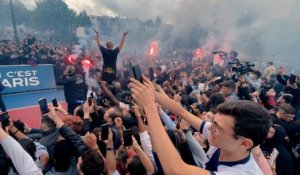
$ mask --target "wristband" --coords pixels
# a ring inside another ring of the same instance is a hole
[[[14,135],[19,132],[18,128],[16,131],[12,133]]]
[[[114,148],[110,147],[106,148],[106,151],[114,151]]]

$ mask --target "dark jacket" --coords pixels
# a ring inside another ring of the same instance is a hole
[[[35,130],[35,132],[28,135],[29,138],[36,139],[38,142],[46,147],[50,156],[52,156],[55,144],[56,144],[57,139],[59,135],[58,130],[55,128],[54,128],[47,131]]]
[[[87,150],[88,152],[88,148],[82,140],[79,135],[76,134],[72,129],[65,125],[63,125],[59,130],[60,135],[65,138],[65,140],[71,143],[75,149],[76,153],[76,156],[79,157],[85,153]]]
[[[77,101],[82,101],[86,100],[87,87],[81,75],[77,74],[73,74],[69,76],[64,75],[60,76],[58,80],[57,79],[57,84],[62,85],[64,85],[64,90],[65,98],[67,103],[77,103]]]

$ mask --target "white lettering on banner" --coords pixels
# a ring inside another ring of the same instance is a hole
[[[28,70],[26,71],[11,71],[7,72],[6,76],[10,78],[19,77],[28,77],[35,76],[37,75],[37,71],[35,70]]]
[[[20,85],[18,86],[23,87],[23,79],[21,78],[14,78],[12,79],[13,83],[13,87],[17,87],[17,85]]]
[[[9,79],[3,79],[2,84],[7,87],[12,88],[12,87],[9,81],[7,80]]]
[[[2,80],[2,84],[7,87],[12,88],[18,87],[31,86],[38,86],[40,83],[39,79],[37,78],[39,77],[29,77],[31,78],[26,77],[24,78],[20,78],[4,79]]]
[[[38,77],[30,77],[29,80],[31,86],[38,86],[40,83],[38,79]]]

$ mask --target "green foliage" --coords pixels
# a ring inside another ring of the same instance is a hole
[[[69,9],[67,5],[64,1],[60,0],[40,0],[36,1],[36,7],[33,12],[32,21],[33,26],[38,30],[42,32],[51,31],[49,32],[54,32],[54,35],[55,39],[72,39],[74,36],[75,25],[76,15],[75,11]]]
[[[24,24],[29,24],[30,22],[31,17],[31,13],[24,5],[20,0],[14,0],[13,2],[16,21],[17,25]],[[11,26],[12,24],[11,19],[11,15],[9,1],[7,0],[0,0],[0,25],[3,26]]]
[[[88,16],[87,12],[86,11],[82,11],[82,13],[81,11],[77,17],[76,22],[77,26],[87,27],[91,27],[92,25],[92,23],[89,17]]]

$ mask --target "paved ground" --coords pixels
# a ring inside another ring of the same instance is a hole
[[[63,106],[67,106],[66,105],[64,97],[63,90],[50,90],[46,91],[32,92],[15,94],[5,95],[3,97],[4,103],[5,103],[10,116],[13,120],[15,120],[19,119],[26,123],[31,127],[39,128],[40,126],[40,121],[41,113],[38,104],[38,100],[45,97],[47,99],[48,103],[52,101],[53,98],[56,98],[58,102],[62,104]]]

